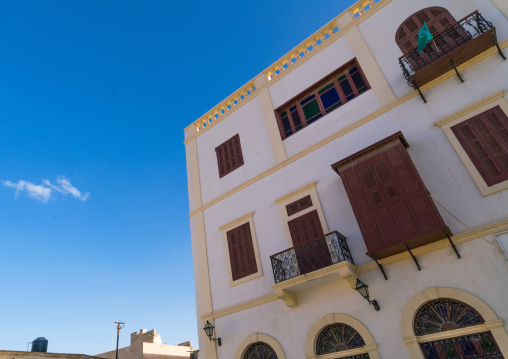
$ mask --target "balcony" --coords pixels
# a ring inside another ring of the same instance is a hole
[[[449,71],[454,70],[461,81],[463,81],[456,67],[488,49],[496,45],[500,56],[505,58],[498,45],[495,27],[489,22],[477,11],[475,11],[444,31],[435,36],[433,40],[419,53],[415,50],[399,58],[399,62],[409,86],[420,91],[419,88]]]
[[[291,307],[297,305],[296,292],[307,289],[313,286],[343,278],[347,280],[350,286],[354,288],[356,281],[356,268],[345,237],[336,230],[323,236],[273,255],[270,257],[274,276],[275,283],[272,287],[279,298],[284,300],[287,305]],[[309,281],[320,278],[311,285]]]

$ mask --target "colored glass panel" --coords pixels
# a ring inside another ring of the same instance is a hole
[[[414,329],[417,336],[452,330],[478,324],[484,323],[482,316],[473,308],[462,302],[446,298],[434,300],[429,302],[419,309],[414,320]]]
[[[305,118],[309,123],[309,120],[314,119],[317,115],[321,115],[321,111],[318,104],[317,100],[316,100],[314,95],[311,95],[303,101],[302,102],[302,109],[304,113]]]
[[[301,121],[300,116],[297,109],[296,105],[290,108],[291,116],[296,132],[302,128],[303,128]]]
[[[350,101],[349,100],[355,97],[354,91],[353,90],[350,84],[347,80],[347,79],[340,82],[340,85],[343,91],[345,96],[346,96],[346,100]]]
[[[365,342],[358,332],[352,327],[346,324],[341,323],[337,323],[328,326],[323,329],[316,340],[316,354],[321,355],[339,352],[365,346]]]
[[[334,86],[333,88],[333,83],[330,84],[331,88],[329,90],[320,94],[320,98],[322,102],[324,108],[327,109],[332,106],[340,102],[340,98],[338,93]]]
[[[278,359],[275,352],[271,346],[263,342],[258,342],[250,345],[246,351],[242,359]]]

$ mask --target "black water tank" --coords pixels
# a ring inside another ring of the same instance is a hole
[[[48,342],[49,341],[45,338],[43,337],[39,337],[33,341],[31,351],[34,352],[47,352]]]

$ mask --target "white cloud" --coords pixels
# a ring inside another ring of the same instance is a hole
[[[16,190],[15,195],[17,198],[20,192],[25,191],[28,195],[28,196],[46,204],[55,194],[61,194],[65,196],[69,195],[82,201],[86,201],[90,194],[88,193],[82,193],[75,187],[71,183],[64,175],[56,178],[56,185],[45,179],[42,180],[42,184],[38,185],[24,180],[20,180],[16,183],[7,180],[5,181],[1,181],[5,186]]]

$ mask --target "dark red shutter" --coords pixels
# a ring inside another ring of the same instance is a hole
[[[222,177],[229,173],[233,171],[244,164],[240,141],[239,135],[237,134],[219,146],[215,149],[217,157],[219,173],[219,176]]]
[[[305,243],[315,238],[324,236],[322,228],[317,211],[318,210],[314,210],[304,215],[292,220],[288,222],[289,229],[294,246]]]
[[[499,106],[498,106],[452,127],[451,129],[459,141],[488,186],[494,185],[508,179],[508,119],[506,115]]]
[[[381,258],[404,250],[403,243],[408,243],[411,248],[444,238],[444,233],[447,229],[401,141],[403,135],[399,133],[384,140],[332,166],[341,177],[357,220],[369,253]]]
[[[407,18],[400,26],[396,33],[396,42],[403,53],[406,54],[417,48],[418,40],[418,33],[425,22],[431,32],[434,36],[440,33],[457,22],[447,9],[440,7],[430,7],[419,11]]]
[[[311,197],[310,195],[307,196],[302,198],[286,206],[287,213],[288,217],[303,210],[312,206],[312,202]]]
[[[324,233],[319,218],[317,209],[288,222],[290,232],[293,243],[300,274],[304,274],[332,265],[332,261],[326,241],[324,239]]]
[[[227,232],[227,237],[229,253],[231,265],[232,279],[236,280],[257,272],[257,267],[249,222],[244,224]]]

